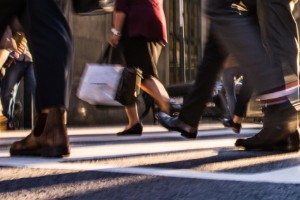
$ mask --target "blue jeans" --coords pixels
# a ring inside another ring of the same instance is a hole
[[[14,117],[14,110],[18,88],[20,82],[23,76],[24,78],[26,87],[28,87],[31,94],[34,98],[36,84],[35,75],[34,77],[33,63],[31,62],[25,62],[17,61],[16,64],[12,64],[6,71],[5,75],[2,80],[1,87],[1,100],[3,109],[2,113],[8,120],[12,120]]]
[[[39,112],[43,109],[54,107],[61,107],[68,108],[71,81],[72,43],[71,32],[67,22],[60,10],[53,0],[0,0],[0,35],[2,35],[7,25],[16,16],[19,18],[27,38],[29,47],[31,51],[34,61],[34,65],[37,85],[36,86],[35,99],[37,112]]]

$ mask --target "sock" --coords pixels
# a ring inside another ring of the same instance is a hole
[[[33,131],[34,136],[38,137],[39,136],[42,134],[45,126],[48,114],[46,113],[40,113],[37,120],[36,124]]]
[[[261,103],[265,105],[266,106],[274,105],[283,103],[289,101],[287,97],[288,96],[283,96],[281,97],[272,99],[262,100],[261,99]]]
[[[296,81],[286,85],[269,91],[259,96],[259,98],[262,104],[269,105],[273,105],[283,103],[287,101],[289,101],[288,100],[287,96],[296,92],[298,88],[298,81]]]

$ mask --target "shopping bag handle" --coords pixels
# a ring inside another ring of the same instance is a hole
[[[119,45],[115,47],[113,47],[109,44],[108,44],[105,49],[102,55],[98,61],[98,63],[103,64],[103,63],[110,64],[117,64],[126,65],[126,61],[122,51],[122,47]]]

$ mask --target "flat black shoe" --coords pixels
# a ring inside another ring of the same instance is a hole
[[[162,112],[159,112],[157,115],[158,120],[160,124],[169,130],[181,132],[181,136],[186,137],[184,138],[189,138],[193,139],[197,137],[197,133],[198,133],[197,129],[193,127],[178,119],[178,117],[172,117]]]
[[[230,119],[224,118],[222,122],[222,123],[224,126],[225,127],[232,128],[233,132],[238,133],[240,133],[241,128],[241,124],[237,123],[234,123],[232,119]]]
[[[120,136],[138,136],[142,135],[143,127],[141,123],[138,123],[136,124],[130,128],[121,132],[118,132],[117,135]]]

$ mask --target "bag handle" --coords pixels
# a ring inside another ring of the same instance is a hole
[[[109,44],[108,44],[100,58],[99,58],[97,63],[101,64],[105,63],[108,64],[119,64],[123,66],[126,66],[126,62],[125,58],[123,54],[122,46],[120,45],[113,47]]]
[[[105,49],[104,52],[100,57],[97,62],[98,63],[106,63],[110,64],[111,60],[111,53],[112,55],[111,45],[108,44]]]

